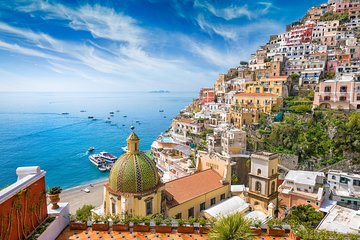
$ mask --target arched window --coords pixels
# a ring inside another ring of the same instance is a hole
[[[260,192],[261,192],[261,187],[262,187],[260,182],[256,181],[255,184],[255,191]]]
[[[257,175],[260,175],[261,173],[261,169],[257,169]]]
[[[275,191],[275,184],[274,180],[271,184],[271,193],[274,193]]]

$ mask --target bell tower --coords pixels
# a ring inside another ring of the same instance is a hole
[[[248,194],[250,203],[254,209],[268,210],[267,209],[270,203],[273,203],[276,207],[278,192],[277,193],[278,186],[278,175],[277,171],[279,162],[277,154],[265,152],[258,152],[251,155],[251,169],[249,175],[249,190]]]

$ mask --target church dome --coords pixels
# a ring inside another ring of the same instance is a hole
[[[109,178],[109,185],[112,190],[117,193],[126,193],[139,194],[148,192],[156,189],[159,183],[159,177],[155,163],[155,162],[146,155],[143,152],[139,151],[139,138],[133,131],[127,139],[127,152],[118,158],[111,170]]]

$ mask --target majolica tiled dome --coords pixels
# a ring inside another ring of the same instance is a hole
[[[147,192],[156,189],[159,183],[159,176],[156,167],[155,162],[148,157],[142,152],[138,151],[139,139],[138,137],[133,131],[127,139],[128,144],[127,145],[128,148],[127,153],[123,154],[116,162],[112,168],[109,178],[109,184],[111,189],[116,192],[121,193],[128,193],[139,194]]]

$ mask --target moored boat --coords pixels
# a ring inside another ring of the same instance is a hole
[[[101,166],[97,168],[100,170],[98,171],[105,172],[107,171],[107,168],[104,166]]]
[[[91,116],[88,116],[88,119],[93,119],[95,117]]]
[[[91,161],[95,166],[99,167],[100,166],[104,163],[104,159],[101,158],[99,154],[96,154],[89,156],[90,163]]]
[[[100,152],[99,156],[106,162],[110,163],[114,163],[117,159],[117,157],[107,152]]]
[[[93,147],[89,147],[88,150],[88,152],[91,152],[95,150],[95,148]]]

